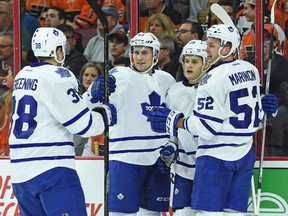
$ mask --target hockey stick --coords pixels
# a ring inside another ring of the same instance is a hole
[[[210,7],[211,11],[224,23],[222,24],[229,25],[235,26],[233,22],[228,14],[219,4],[215,3],[213,3]]]
[[[234,22],[233,22],[228,14],[219,4],[215,3],[213,3],[210,8],[213,13],[223,22],[223,24],[235,26]],[[256,201],[255,186],[254,181],[254,177],[252,174],[251,181],[251,186],[252,196],[253,208],[254,216],[257,208]],[[240,58],[240,52],[239,47],[237,48],[238,58]]]
[[[228,14],[219,4],[215,3],[213,3],[210,7],[211,11],[223,22],[223,24],[227,25],[231,25],[235,27],[236,28],[235,24],[234,23]],[[240,57],[240,52],[239,47],[237,48],[238,58]]]
[[[259,175],[258,179],[257,198],[257,208],[255,214],[255,216],[258,216],[260,211],[260,203],[262,186],[263,168],[264,155],[265,143],[267,119],[267,115],[265,114],[264,113],[263,126],[261,152],[259,164]],[[274,29],[275,17],[275,11],[274,13],[275,4],[277,0],[274,0],[271,10],[271,22],[272,26],[270,39],[269,50],[269,57],[267,71],[265,89],[265,95],[269,94],[270,79],[271,73],[272,58],[273,40]]]
[[[109,90],[108,86],[109,74],[109,65],[108,60],[109,62],[108,47],[108,33],[109,35],[108,23],[107,19],[100,6],[97,0],[87,0],[87,1],[92,9],[97,15],[99,19],[103,26],[104,30],[104,70],[105,90],[104,88],[105,93],[104,102],[107,103],[109,102]],[[109,214],[109,205],[108,207],[109,199],[109,147],[109,126],[105,126],[104,139],[104,216],[108,216]]]

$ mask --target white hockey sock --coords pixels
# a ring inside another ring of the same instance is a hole
[[[150,211],[146,209],[140,208],[138,212],[137,216],[161,216],[161,212]]]
[[[231,212],[225,212],[224,211],[223,216],[245,216],[245,214],[240,212],[233,212],[235,213]]]
[[[177,209],[173,215],[174,216],[189,216],[187,215],[192,216],[196,216],[196,211],[190,208],[190,207],[186,207],[182,209]]]
[[[223,212],[218,212],[204,211],[197,211],[196,214],[196,216],[223,216]]]

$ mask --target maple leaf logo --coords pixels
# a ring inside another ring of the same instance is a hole
[[[202,79],[200,83],[200,86],[204,85],[208,83],[208,79],[211,78],[212,75],[210,74],[206,74]]]
[[[142,110],[142,114],[146,116],[147,116],[147,112],[152,111],[156,108],[158,108],[160,106],[164,107],[166,106],[165,103],[160,104],[161,100],[161,96],[157,93],[154,91],[148,96],[149,98],[149,100],[150,104],[146,102],[142,103],[141,104]]]

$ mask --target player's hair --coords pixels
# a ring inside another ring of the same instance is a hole
[[[125,65],[126,67],[130,65],[130,59],[128,57],[124,56],[121,56],[117,57],[114,61],[114,65]]]

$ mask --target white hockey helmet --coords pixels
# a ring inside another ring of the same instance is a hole
[[[67,40],[66,37],[62,31],[55,28],[49,27],[41,27],[36,29],[34,33],[32,38],[32,42],[31,46],[35,56],[38,57],[54,57],[57,62],[60,63],[64,62],[65,58],[66,48],[67,44]],[[56,50],[60,45],[62,48],[63,53],[64,57],[62,60],[58,60],[56,54]]]
[[[131,39],[130,45],[131,47],[138,46],[151,47],[153,50],[153,55],[155,55],[159,53],[160,49],[160,43],[157,37],[153,34],[149,32],[147,33],[140,32]]]
[[[218,52],[219,56],[221,56],[220,53],[221,49],[228,43],[226,42],[230,42],[232,46],[230,51],[226,56],[222,56],[222,57],[226,57],[230,55],[231,54],[235,53],[240,44],[240,36],[239,32],[237,28],[231,25],[219,24],[218,24],[210,27],[207,31],[207,37],[217,38],[221,40],[221,47]]]
[[[133,65],[134,62],[132,56],[135,46],[140,46],[153,48],[152,49],[153,58],[151,66],[147,71],[144,72],[149,72],[152,67],[157,64],[158,60],[158,56],[160,49],[160,43],[158,39],[154,34],[149,32],[147,33],[140,32],[131,39],[130,44],[130,51],[129,56],[130,54],[130,60]]]
[[[183,47],[180,59],[180,63],[184,64],[186,54],[187,55],[198,56],[202,57],[203,63],[203,65],[205,65],[207,60],[207,55],[206,48],[207,46],[206,41],[196,40],[191,40]]]

